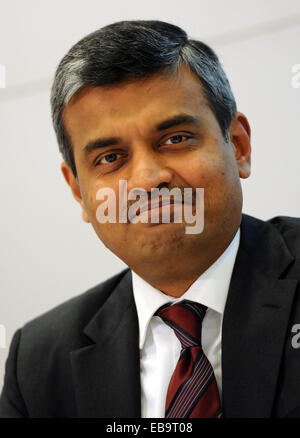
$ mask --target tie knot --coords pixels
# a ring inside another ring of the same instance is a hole
[[[173,305],[167,304],[158,309],[155,315],[160,316],[166,324],[168,324],[174,331],[177,337],[181,343],[182,347],[201,346],[201,342],[202,322],[206,312],[207,307],[201,304],[187,300],[182,300],[182,301]]]

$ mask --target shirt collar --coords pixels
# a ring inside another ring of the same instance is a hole
[[[155,312],[163,305],[167,303],[174,303],[186,299],[200,303],[217,312],[223,314],[225,307],[231,277],[240,241],[240,227],[230,244],[217,260],[203,273],[196,279],[189,288],[181,297],[176,298],[169,296],[152,286],[132,270],[132,281],[133,293],[138,315],[140,338],[140,349],[142,349],[144,344],[147,330],[150,321]]]

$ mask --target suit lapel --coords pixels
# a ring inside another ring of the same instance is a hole
[[[95,344],[71,352],[71,361],[78,412],[79,417],[102,418],[123,417],[132,418],[141,416],[140,374],[139,353],[139,337],[138,320],[132,291],[131,272],[128,270],[108,299],[85,328],[84,332]]]
[[[296,287],[298,282],[293,279],[280,278],[294,259],[287,248],[281,235],[273,225],[243,214],[241,226],[241,240],[232,276],[224,313],[222,332],[222,369],[223,405],[225,417],[268,417],[272,415],[272,407],[275,395],[280,364],[287,332],[289,317]]]

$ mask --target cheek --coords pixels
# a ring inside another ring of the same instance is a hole
[[[104,184],[100,184],[98,181],[93,184],[89,182],[87,189],[85,185],[81,190],[82,198],[84,202],[85,207],[89,214],[90,218],[93,222],[97,220],[96,215],[97,209],[104,201],[111,200],[113,203],[113,199],[109,197],[110,195],[109,191],[112,189],[117,194],[116,188],[108,186]],[[100,189],[110,189],[106,192],[108,195],[105,194],[105,192],[102,193],[102,198],[104,193],[106,197],[97,200],[97,195]]]
[[[97,218],[97,209],[102,203],[107,201],[107,196],[104,200],[96,199],[96,196],[100,188],[102,189],[106,187],[105,185],[94,184],[96,185],[92,188],[90,186],[88,192],[85,190],[82,191],[82,197],[84,201],[85,208],[87,212],[92,225],[96,233],[105,246],[112,250],[116,249],[114,246],[114,242],[120,242],[120,236],[124,236],[126,232],[124,225],[117,222],[115,223],[108,222],[106,223],[100,223]],[[116,195],[116,202],[115,206],[116,214],[118,214],[118,193],[115,187],[109,187],[113,189]],[[108,210],[105,210],[105,215],[108,215]],[[112,200],[113,204],[115,202]]]
[[[195,156],[186,168],[178,171],[188,187],[200,188],[204,188],[204,201],[206,214],[210,217],[222,215],[225,209],[233,205],[240,198],[240,185],[238,172],[235,159],[230,150],[220,148],[218,154],[213,153],[209,154]]]
[[[179,175],[183,178],[187,185],[187,186],[197,188],[195,187],[204,188],[214,187],[218,184],[220,184],[225,175],[224,162],[221,157],[217,157],[212,155],[208,155],[204,156],[200,154],[192,158],[185,167],[177,170]]]
[[[81,190],[83,202],[86,210],[88,214],[91,221],[92,222],[94,222],[95,218],[96,209],[99,203],[100,202],[96,200],[96,196],[97,190],[95,189],[91,189],[91,187],[88,191],[84,190]]]

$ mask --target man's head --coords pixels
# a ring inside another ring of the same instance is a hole
[[[228,81],[215,53],[203,43],[188,39],[186,33],[176,26],[158,21],[124,21],[107,26],[89,35],[77,43],[62,60],[57,70],[52,90],[51,100],[53,121],[60,149],[63,156],[62,171],[76,199],[82,206],[84,220],[91,223],[104,244],[136,271],[156,268],[166,271],[173,266],[180,272],[179,263],[184,267],[182,274],[187,272],[186,262],[194,269],[193,264],[207,262],[207,266],[222,252],[234,235],[240,222],[242,205],[242,192],[239,178],[248,178],[250,171],[250,129],[246,117],[236,111],[236,104]],[[160,187],[175,188],[204,188],[204,231],[198,235],[185,235],[185,223],[153,224],[110,223],[100,224],[96,218],[97,207],[96,192],[103,187],[113,188],[118,198],[118,180],[127,180],[129,190],[140,187],[150,193],[151,189]]]

